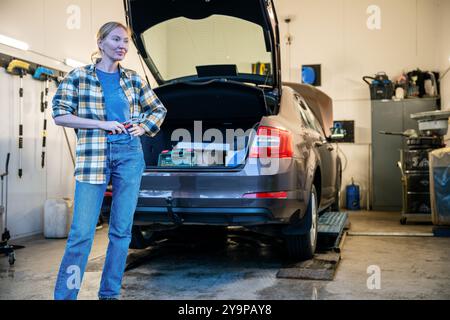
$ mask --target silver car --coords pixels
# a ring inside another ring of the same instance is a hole
[[[132,248],[145,248],[166,230],[192,229],[209,235],[208,241],[224,240],[228,226],[241,226],[256,232],[283,238],[291,257],[300,260],[311,258],[316,248],[318,215],[328,208],[338,209],[341,178],[341,163],[331,137],[332,117],[332,101],[326,94],[311,86],[281,82],[280,41],[277,18],[272,0],[125,0],[128,23],[133,32],[133,39],[140,54],[159,85],[154,91],[169,111],[159,133],[153,138],[141,137],[147,167],[144,173],[133,226]]]

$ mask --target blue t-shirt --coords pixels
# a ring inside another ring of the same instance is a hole
[[[106,116],[108,121],[116,121],[120,123],[127,121],[130,117],[129,102],[120,84],[120,75],[119,71],[113,73],[109,73],[96,69],[97,76],[100,82],[104,94],[105,100]],[[121,134],[107,135],[108,142],[124,141],[123,142],[134,140],[134,138],[129,134],[123,133]]]

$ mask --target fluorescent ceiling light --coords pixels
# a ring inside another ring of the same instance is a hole
[[[25,50],[25,51],[29,49],[29,45],[27,43],[11,38],[0,34],[0,43],[1,43],[8,46],[23,50]]]
[[[75,68],[84,66],[87,64],[68,58],[66,58],[64,62],[65,62],[65,64],[71,67]]]

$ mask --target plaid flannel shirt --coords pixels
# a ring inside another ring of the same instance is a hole
[[[60,84],[52,102],[52,114],[53,118],[64,115],[72,114],[82,118],[104,121],[106,120],[105,98],[95,71],[95,64],[73,69]],[[120,74],[120,84],[130,104],[130,114],[132,118],[137,118],[142,114],[146,115],[140,126],[146,131],[146,135],[153,137],[158,133],[166,115],[167,111],[148,84],[135,72],[119,66]],[[106,168],[107,132],[100,129],[78,129],[77,138],[75,176],[76,180],[93,184],[106,184]]]

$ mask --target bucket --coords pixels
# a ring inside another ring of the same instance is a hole
[[[45,238],[60,239],[69,237],[68,235],[72,218],[72,200],[68,199],[49,199],[45,201],[44,208],[44,234]]]
[[[352,178],[352,184],[347,186],[346,189],[346,208],[349,210],[359,210],[361,209],[360,204],[360,188],[357,184],[356,186]]]

